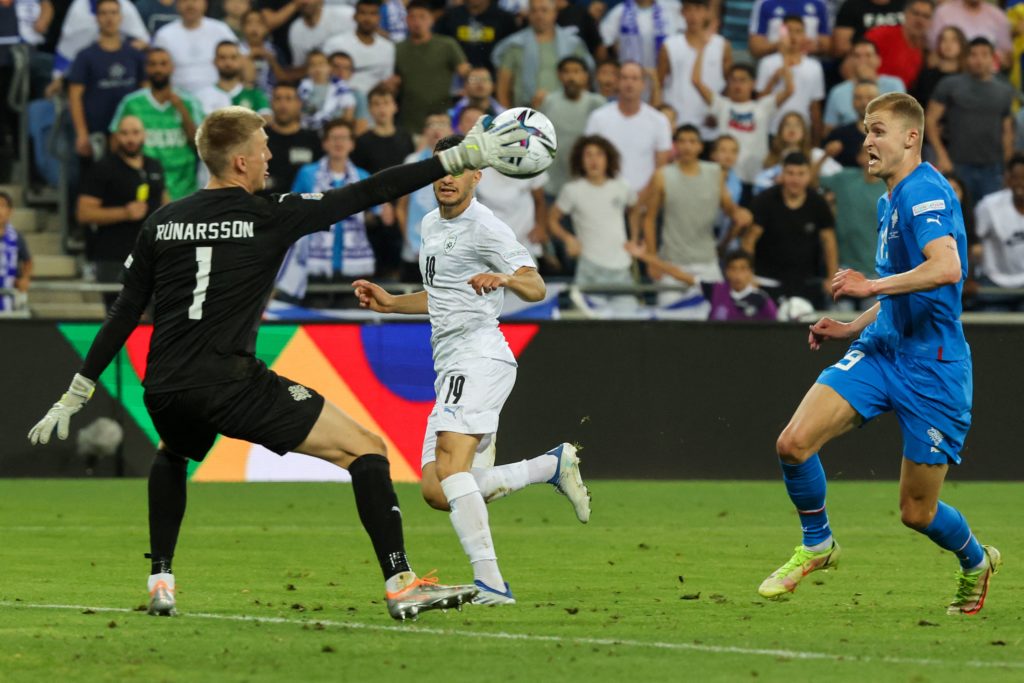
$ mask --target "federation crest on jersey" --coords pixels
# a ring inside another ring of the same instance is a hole
[[[309,389],[302,385],[298,384],[295,384],[288,387],[288,390],[294,400],[298,402],[311,398],[312,394]]]
[[[450,254],[456,246],[457,239],[457,235],[453,233],[450,233],[446,236],[443,248],[445,254]]]

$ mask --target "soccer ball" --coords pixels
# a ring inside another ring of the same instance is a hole
[[[553,124],[545,115],[533,109],[525,107],[517,107],[506,110],[492,119],[487,126],[487,130],[515,122],[530,133],[529,137],[517,144],[527,147],[527,155],[523,157],[505,158],[517,167],[517,171],[504,173],[513,178],[532,178],[544,172],[553,162],[557,149],[556,133]]]

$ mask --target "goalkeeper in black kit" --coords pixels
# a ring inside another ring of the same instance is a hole
[[[219,434],[259,444],[280,454],[292,451],[320,458],[350,471],[359,518],[369,535],[383,573],[389,614],[399,620],[426,610],[461,605],[477,592],[474,586],[445,586],[412,572],[405,554],[401,514],[391,480],[384,442],[310,388],[275,374],[253,355],[261,315],[286,251],[301,236],[327,228],[345,217],[394,200],[447,175],[488,166],[513,171],[509,157],[523,156],[526,148],[515,144],[529,135],[517,125],[488,130],[476,127],[461,145],[425,161],[388,169],[363,181],[320,194],[253,195],[265,188],[270,154],[262,116],[242,107],[227,107],[208,116],[196,134],[197,151],[212,175],[208,187],[158,210],[145,223],[123,273],[124,287],[66,393],[29,432],[31,442],[47,444],[55,427],[59,438],[67,439],[70,419],[92,396],[96,380],[124,344],[152,298],[154,326],[145,381],[144,403],[161,438],[148,482],[151,574],[148,581],[150,615],[176,615],[175,586],[172,561],[186,504],[187,460],[202,461]]]

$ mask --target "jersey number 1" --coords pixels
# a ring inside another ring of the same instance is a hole
[[[188,310],[188,316],[190,320],[201,320],[203,315],[203,308],[209,283],[212,259],[212,247],[206,246],[204,247],[196,247],[196,257],[197,267],[196,284],[191,305]]]

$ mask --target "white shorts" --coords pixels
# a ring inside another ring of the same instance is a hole
[[[421,458],[421,466],[434,462],[438,432],[451,432],[463,434],[483,435],[476,453],[481,454],[490,446],[493,436],[497,432],[501,410],[514,386],[517,370],[516,365],[502,360],[482,358],[473,358],[458,361],[450,368],[439,374],[435,384],[436,401],[427,423]]]

